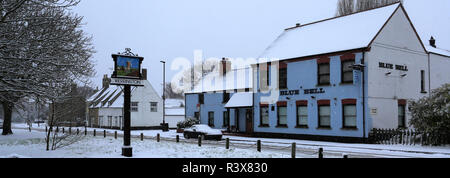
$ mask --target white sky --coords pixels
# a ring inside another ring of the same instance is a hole
[[[298,23],[304,24],[327,18],[333,17],[335,13],[337,0],[217,0],[84,0],[72,11],[84,17],[84,31],[93,37],[93,43],[97,52],[94,56],[97,74],[92,80],[94,85],[101,88],[101,77],[105,74],[111,75],[113,66],[111,54],[124,51],[127,47],[144,58],[143,67],[148,69],[149,80],[158,92],[161,93],[162,83],[162,67],[161,60],[166,60],[166,83],[179,71],[171,71],[170,67],[174,58],[183,57],[193,61],[193,50],[203,50],[203,55],[205,59],[210,57],[255,58],[262,53],[264,49],[280,35],[285,28],[291,27]],[[438,47],[450,50],[450,1],[446,0],[405,0],[404,5],[411,19],[423,41],[426,45],[431,35],[436,38]]]

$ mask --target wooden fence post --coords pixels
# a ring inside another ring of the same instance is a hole
[[[85,130],[84,133],[86,137],[87,134],[87,128],[85,126]]]
[[[45,128],[45,132],[48,132],[48,129],[46,125]]]
[[[94,129],[93,135],[95,138],[96,134],[96,129]]]
[[[140,136],[141,141],[143,141],[144,137],[143,133],[141,133]]]
[[[105,129],[103,133],[104,137],[105,139],[106,137],[106,131]]]
[[[69,127],[69,134],[71,134],[71,127]]]
[[[323,157],[323,148],[319,148],[318,154],[318,158],[322,159]]]
[[[117,139],[117,131],[115,131],[114,134],[114,138]]]
[[[261,152],[261,140],[257,140],[257,151],[260,152]]]
[[[292,158],[296,158],[296,144],[294,141],[292,144],[292,149],[291,156]]]
[[[229,149],[229,138],[226,138],[226,149]]]
[[[157,142],[160,142],[160,134],[158,132],[157,137]]]
[[[79,135],[79,128],[77,128],[77,135]]]
[[[201,135],[199,135],[198,138],[198,145],[200,148],[202,143],[200,142],[202,142]]]
[[[179,135],[176,135],[176,141],[178,144],[179,140]]]
[[[65,128],[63,126],[62,131],[63,135],[65,132]]]

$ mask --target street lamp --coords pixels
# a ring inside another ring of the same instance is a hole
[[[163,133],[164,132],[168,131],[168,124],[165,123],[165,97],[166,99],[165,92],[165,84],[166,86],[165,77],[165,66],[166,62],[164,61],[160,61],[163,65],[163,90],[162,94],[163,102],[163,123],[161,124],[162,128]]]

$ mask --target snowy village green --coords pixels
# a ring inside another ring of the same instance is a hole
[[[147,172],[166,172],[173,175],[204,176],[235,175],[266,176],[288,171],[301,171],[299,164],[312,160],[322,161],[331,158],[340,163],[355,158],[450,158],[450,47],[450,1],[392,0],[271,1],[247,0],[194,0],[190,1],[138,0],[130,2],[121,0],[19,0],[0,2],[0,159],[13,158],[83,158],[117,160],[124,161],[113,166],[119,170],[129,170],[119,167],[132,158],[148,158],[157,165],[139,164]],[[318,163],[309,166],[323,166]]]

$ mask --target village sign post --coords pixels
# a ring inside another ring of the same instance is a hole
[[[131,86],[143,86],[142,82],[141,65],[144,58],[139,56],[132,53],[130,48],[126,48],[124,53],[112,54],[112,57],[114,61],[114,71],[111,77],[111,85],[117,85],[124,86],[124,97],[123,118],[124,144],[122,148],[122,156],[128,157],[132,157],[132,149],[130,140],[131,124],[131,115],[130,111],[131,101]]]

